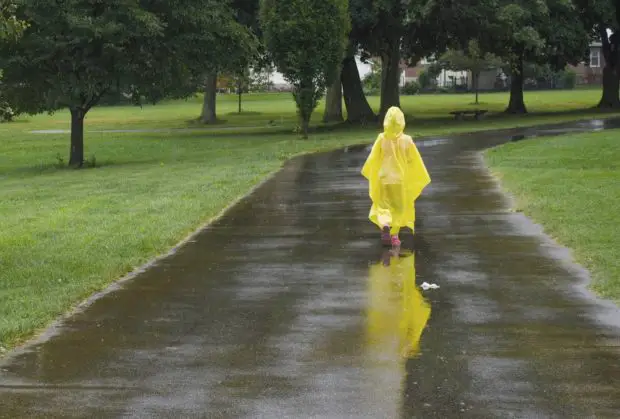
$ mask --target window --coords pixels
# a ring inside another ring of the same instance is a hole
[[[601,66],[600,59],[600,50],[598,49],[591,49],[590,54],[590,62],[589,66],[592,68],[598,68]]]

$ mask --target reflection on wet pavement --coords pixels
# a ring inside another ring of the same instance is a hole
[[[385,250],[381,262],[371,266],[369,273],[368,330],[369,340],[369,348],[373,349],[380,356],[385,356],[392,352],[395,358],[412,358],[418,354],[420,338],[430,315],[431,309],[429,303],[425,300],[415,282],[415,258],[413,253],[402,253],[396,250]]]
[[[383,417],[400,417],[399,397],[403,392],[403,383],[406,372],[406,360],[419,355],[420,339],[430,315],[431,309],[429,304],[422,295],[415,282],[415,256],[410,252],[401,253],[397,250],[385,250],[381,261],[371,266],[369,271],[368,286],[367,320],[367,336],[366,351],[371,361],[364,364],[372,366],[372,380],[375,385],[393,396],[394,400],[381,402]],[[374,400],[373,394],[368,394],[369,399]]]
[[[375,228],[366,220],[369,207],[366,184],[358,173],[368,151],[358,149],[293,159],[282,172],[177,253],[64,322],[55,335],[15,353],[0,366],[0,418],[140,417],[149,418],[394,418],[620,418],[620,313],[616,307],[593,299],[582,288],[584,278],[525,216],[508,211],[508,204],[476,152],[520,135],[531,138],[538,132],[529,128],[442,138],[419,143],[433,182],[419,202],[417,235],[405,237],[400,254],[383,254]],[[582,122],[565,126],[567,130],[603,129],[599,125]],[[421,292],[417,285],[426,282],[440,284],[440,289]],[[618,122],[605,121],[603,128],[618,128]],[[560,125],[540,130],[557,132]]]

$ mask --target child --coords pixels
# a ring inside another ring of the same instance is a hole
[[[385,245],[400,246],[399,232],[402,227],[409,227],[413,232],[415,219],[414,201],[418,198],[422,191],[430,182],[430,177],[418,151],[411,137],[403,133],[405,126],[405,119],[401,109],[392,106],[387,112],[384,121],[384,132],[379,135],[362,170],[362,175],[369,180],[369,192],[372,204],[369,216],[370,220],[382,230],[382,240]]]

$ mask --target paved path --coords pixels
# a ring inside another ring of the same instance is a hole
[[[422,141],[420,148],[434,181],[418,204],[418,235],[405,241],[405,248],[415,248],[415,253],[392,257],[378,246],[376,232],[367,221],[368,202],[366,186],[358,173],[367,151],[354,150],[296,159],[274,178],[181,251],[67,321],[57,334],[6,361],[0,373],[0,417],[13,418],[475,418],[620,418],[620,310],[591,299],[582,287],[583,275],[521,215],[509,212],[504,198],[483,167],[476,150],[524,135],[555,134],[555,126],[546,131],[525,130]],[[417,283],[438,283],[440,289],[423,291],[413,286],[414,276]],[[582,131],[597,127],[586,123],[564,127]],[[415,330],[425,326],[418,350]]]

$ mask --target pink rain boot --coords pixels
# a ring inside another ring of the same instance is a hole
[[[391,245],[396,248],[401,246],[401,242],[398,236],[399,235],[395,235],[391,237]]]

